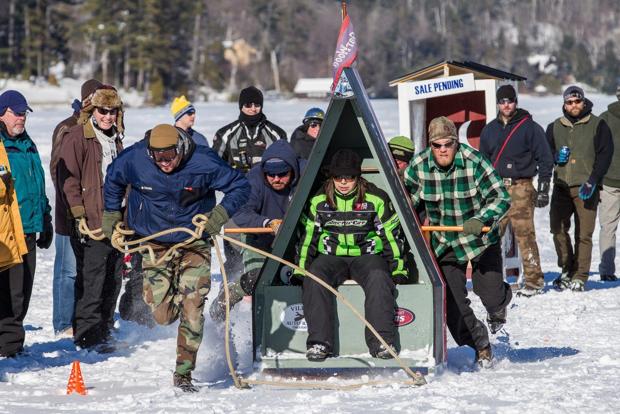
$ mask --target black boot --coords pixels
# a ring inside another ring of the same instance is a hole
[[[173,385],[178,388],[182,390],[183,392],[192,393],[198,392],[199,390],[192,382],[191,372],[185,375],[179,374],[175,372],[173,375]]]

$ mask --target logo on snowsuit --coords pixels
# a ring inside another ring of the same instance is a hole
[[[296,331],[300,331],[307,332],[307,324],[304,315],[303,303],[298,303],[290,305],[283,310],[281,314],[280,318],[282,325],[291,330]]]
[[[403,327],[412,323],[415,319],[415,314],[411,311],[405,308],[399,308],[395,308],[394,320],[394,324],[398,327]]]

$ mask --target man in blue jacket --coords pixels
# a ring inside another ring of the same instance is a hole
[[[534,121],[528,111],[517,107],[518,102],[515,89],[510,85],[503,85],[497,91],[498,116],[483,128],[480,139],[480,150],[491,162],[501,177],[511,197],[511,206],[507,214],[507,219],[501,225],[505,226],[510,220],[521,255],[525,283],[517,295],[528,297],[541,293],[544,287],[544,275],[541,269],[539,251],[536,240],[534,221],[534,207],[543,208],[549,204],[549,185],[553,170],[553,158],[543,128]],[[532,183],[533,179],[538,174],[538,186],[536,191]]]
[[[6,149],[22,222],[28,253],[24,255],[22,263],[0,272],[0,357],[12,357],[22,351],[25,337],[23,322],[29,307],[36,265],[36,248],[48,249],[53,239],[53,230],[50,205],[45,193],[44,173],[37,148],[25,129],[28,111],[32,111],[23,95],[16,90],[6,90],[0,97],[0,137]]]
[[[247,175],[251,185],[251,192],[249,200],[233,217],[233,221],[240,227],[267,227],[273,230],[274,234],[247,234],[242,237],[242,241],[261,250],[269,250],[290,203],[306,164],[306,160],[298,158],[292,146],[285,140],[279,140],[269,146],[263,155],[261,163],[253,167]],[[266,257],[247,249],[243,249],[243,273],[239,282],[230,283],[230,305],[233,306],[241,300],[245,294],[251,295]],[[223,320],[225,313],[225,298],[223,288],[210,308],[210,316],[216,320]]]
[[[163,123],[147,132],[145,138],[120,154],[109,167],[104,187],[105,203],[102,231],[110,238],[115,224],[122,219],[121,206],[127,187],[131,187],[127,202],[126,222],[139,238],[176,227],[195,228],[191,219],[198,214],[205,214],[209,217],[205,225],[205,239],[195,241],[179,249],[172,259],[159,266],[151,262],[148,254],[143,255],[144,285],[144,300],[150,307],[157,324],[168,325],[179,319],[176,368],[173,377],[173,385],[187,392],[196,392],[197,388],[192,383],[191,372],[195,369],[196,356],[202,339],[204,319],[203,314],[204,303],[210,288],[211,237],[219,233],[223,225],[246,201],[250,190],[247,179],[229,166],[210,148],[196,144],[183,130]],[[157,238],[149,242],[158,260],[170,246],[187,239],[187,233],[175,232]],[[215,190],[225,193],[221,203],[216,205]]]

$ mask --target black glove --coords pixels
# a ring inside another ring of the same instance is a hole
[[[4,174],[1,174],[0,177],[2,180],[4,184],[7,191],[8,191],[10,187],[11,187],[13,182],[11,172],[5,169]]]
[[[229,220],[228,214],[225,208],[219,204],[215,206],[211,212],[206,215],[208,219],[204,226],[204,229],[211,237],[219,234],[223,225]]]
[[[241,275],[240,279],[240,283],[241,287],[247,296],[253,294],[254,287],[257,281],[260,274],[260,269],[255,269]]]
[[[122,220],[122,213],[119,211],[104,211],[102,218],[102,227],[101,225],[102,233],[110,240],[116,224]]]
[[[467,235],[474,235],[478,236],[482,234],[482,230],[484,225],[481,221],[475,218],[471,218],[467,220],[466,220],[463,225],[463,232]]]
[[[36,241],[37,246],[42,249],[48,249],[52,243],[54,230],[53,229],[52,220],[50,215],[46,214],[44,218],[44,226],[43,231],[39,233],[39,237]]]
[[[538,187],[537,194],[535,202],[535,207],[540,208],[546,207],[549,203],[549,189],[550,185],[549,182],[539,182]]]
[[[289,284],[293,286],[303,286],[304,274],[300,273],[301,272],[294,271],[290,278],[289,279]]]

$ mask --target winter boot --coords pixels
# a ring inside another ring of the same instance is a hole
[[[382,344],[373,352],[371,352],[371,355],[376,358],[383,359],[392,359],[393,357],[392,355],[386,347]],[[393,352],[397,354],[396,348],[391,344],[389,344],[389,348],[391,348]]]
[[[570,287],[571,282],[571,278],[570,278],[568,273],[564,272],[557,278],[553,281],[553,286],[558,290],[562,291]]]
[[[579,279],[574,279],[576,280],[572,280],[569,287],[571,291],[576,292],[581,292],[585,291],[585,282]]]
[[[226,312],[226,304],[225,291],[223,287],[222,287],[216,298],[212,303],[209,309],[209,313],[212,319],[217,322],[222,322],[225,320]],[[245,293],[239,284],[240,283],[232,282],[228,284],[230,299],[230,308],[232,309],[234,305],[241,301],[244,297]]]
[[[199,391],[199,390],[192,382],[191,372],[185,375],[178,374],[176,371],[173,375],[173,383],[174,387],[178,388],[187,393],[195,393]]]
[[[492,349],[490,344],[488,346],[480,350],[476,350],[475,357],[475,361],[479,367],[485,369],[493,367],[494,361]]]
[[[603,274],[600,276],[600,280],[606,282],[614,282],[618,281],[618,277],[617,276],[612,274],[610,275],[607,274]]]
[[[506,323],[507,309],[505,306],[504,308],[494,313],[487,313],[487,323],[492,334],[496,334],[500,330],[501,330],[504,324]]]
[[[314,362],[321,362],[325,360],[331,353],[326,345],[320,344],[314,344],[308,348],[306,353],[306,357],[309,361]]]

